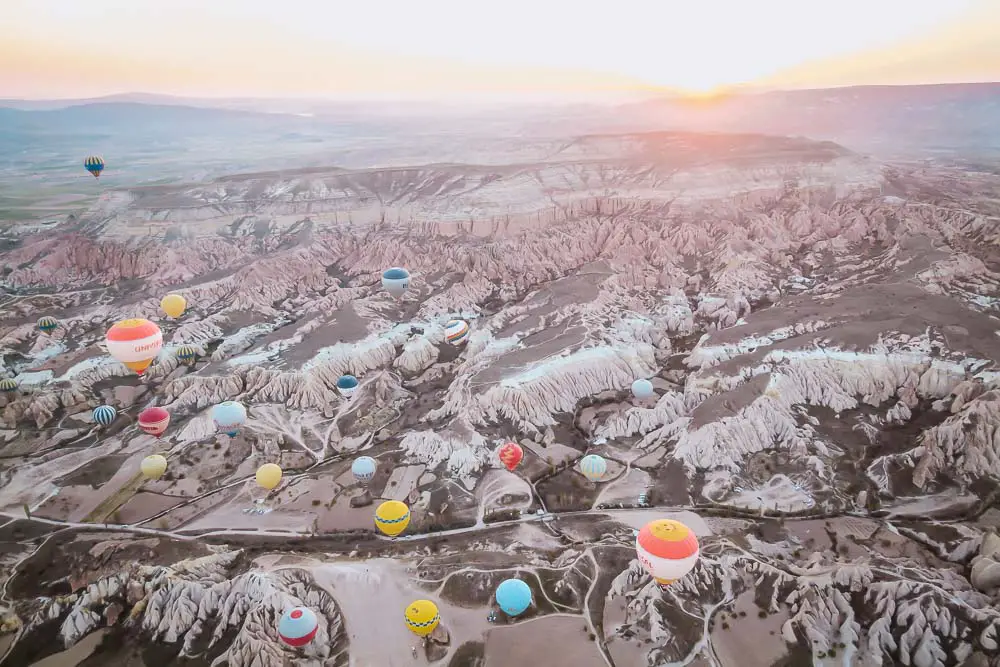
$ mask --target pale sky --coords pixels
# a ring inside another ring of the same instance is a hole
[[[395,96],[424,98],[493,93],[567,94],[663,87],[697,92],[727,86],[815,87],[861,83],[925,83],[1000,79],[1000,0],[515,0],[480,2],[457,0],[2,0],[0,12],[0,97],[83,97],[133,91],[187,95],[333,97]]]

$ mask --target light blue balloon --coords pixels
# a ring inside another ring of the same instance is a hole
[[[532,602],[532,592],[530,587],[523,581],[519,579],[507,579],[500,584],[497,589],[495,595],[498,606],[509,616],[518,616],[528,609]]]
[[[247,418],[247,413],[246,409],[240,402],[232,401],[226,401],[214,407],[211,414],[218,430],[224,432],[231,437],[236,435],[239,431],[239,427],[243,425]]]
[[[637,398],[641,400],[652,398],[655,394],[653,385],[648,379],[637,379],[632,383],[631,388],[633,395]]]
[[[358,386],[359,382],[355,376],[347,374],[341,376],[337,381],[336,386],[340,394],[344,396],[350,396]]]
[[[405,268],[393,267],[383,272],[382,277],[382,285],[390,294],[400,298],[409,286],[410,278],[410,274]]]
[[[352,472],[357,479],[362,482],[368,482],[372,480],[377,469],[377,464],[376,460],[368,456],[361,456],[352,463]]]
[[[94,421],[101,426],[108,426],[116,419],[117,411],[112,406],[102,405],[94,409],[93,414]]]

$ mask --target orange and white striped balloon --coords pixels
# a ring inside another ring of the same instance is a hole
[[[694,567],[699,557],[699,546],[697,538],[691,530],[681,522],[667,519],[659,519],[646,524],[640,531],[636,539],[636,551],[638,559],[645,570],[650,573],[655,581],[663,588],[688,574]]]
[[[111,356],[141,376],[156,358],[162,347],[163,342],[161,329],[154,323],[146,319],[138,318],[123,320],[112,326],[106,334],[106,345]]]

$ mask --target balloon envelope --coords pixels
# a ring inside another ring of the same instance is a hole
[[[374,458],[367,456],[361,456],[354,460],[352,464],[352,472],[356,479],[366,483],[372,481],[377,469],[377,463]]]
[[[642,528],[636,538],[636,551],[639,562],[661,587],[665,586],[683,577],[693,569],[699,557],[699,546],[696,536],[687,526],[678,521],[665,519],[651,521]]]
[[[58,327],[58,321],[54,318],[49,316],[45,316],[38,319],[37,325],[40,330],[46,333],[53,331]]]
[[[145,457],[142,461],[140,467],[141,472],[146,478],[156,480],[163,476],[167,466],[167,461],[165,457],[159,454],[155,454]]]
[[[387,536],[394,537],[402,533],[406,528],[410,520],[410,512],[408,507],[404,502],[393,500],[383,502],[376,510],[375,517],[376,527]]]
[[[437,607],[432,601],[426,600],[418,600],[411,603],[407,608],[405,612],[405,618],[407,626],[412,632],[418,636],[423,637],[430,635],[440,622],[440,618]]]
[[[106,334],[106,343],[108,350],[112,357],[121,362],[139,375],[143,374],[158,354],[162,347],[162,332],[156,324],[146,319],[136,318],[121,321],[112,326]]]
[[[117,411],[112,406],[103,405],[95,408],[93,412],[94,421],[101,426],[108,426],[116,419]]]
[[[247,416],[247,412],[242,403],[234,401],[226,401],[215,406],[212,411],[212,418],[218,430],[226,433],[231,436],[235,436],[238,432],[240,427],[246,422]]]
[[[315,638],[318,628],[318,621],[316,616],[310,609],[303,607],[295,607],[285,612],[279,621],[278,632],[280,639],[285,643],[294,647],[300,647],[306,645]]]
[[[352,375],[342,375],[338,380],[336,385],[338,391],[342,396],[349,397],[354,393],[359,383],[356,377]]]
[[[456,319],[449,321],[446,325],[446,339],[449,344],[454,345],[459,345],[467,339],[470,329],[469,324],[463,320]]]
[[[512,472],[519,464],[523,458],[523,450],[517,443],[509,442],[501,446],[498,452],[498,456],[505,467]]]
[[[176,294],[170,294],[165,296],[161,299],[160,306],[164,313],[168,316],[172,318],[180,317],[184,313],[187,304],[186,300],[183,296]]]
[[[176,354],[177,358],[183,361],[187,361],[193,359],[197,356],[197,350],[192,346],[185,345],[178,348]]]
[[[280,467],[273,463],[266,463],[258,468],[256,475],[256,481],[259,486],[270,491],[279,485],[282,478],[282,471]]]
[[[393,267],[383,272],[382,277],[382,286],[391,294],[397,297],[401,297],[409,286],[410,274],[405,268]]]
[[[516,616],[521,614],[531,605],[532,599],[532,593],[531,589],[524,581],[517,579],[508,579],[500,583],[497,589],[495,595],[498,606],[507,614],[511,616]]]
[[[9,392],[17,391],[18,385],[15,380],[9,378],[5,378],[0,381],[0,391]]]
[[[653,386],[649,380],[643,379],[637,379],[632,383],[631,388],[633,395],[637,398],[641,400],[652,398],[655,394]]]
[[[604,458],[597,455],[592,454],[584,457],[580,462],[580,470],[590,481],[598,481],[603,477],[607,470],[607,464]]]
[[[99,177],[105,166],[104,160],[100,157],[96,156],[90,156],[85,159],[84,164],[86,170],[96,177]]]
[[[160,407],[151,407],[142,411],[138,417],[138,424],[141,430],[147,433],[158,437],[167,429],[170,419],[170,414],[164,409]]]

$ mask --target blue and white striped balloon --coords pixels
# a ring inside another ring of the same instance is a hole
[[[117,418],[117,410],[111,406],[103,405],[96,407],[93,411],[93,418],[96,423],[102,426],[108,426]]]
[[[584,457],[580,462],[580,470],[585,477],[592,481],[599,481],[605,474],[607,470],[607,461],[602,457],[597,455],[591,454]]]
[[[361,456],[352,463],[352,472],[357,480],[363,483],[370,482],[374,477],[377,467],[377,462],[372,457],[366,456]]]

